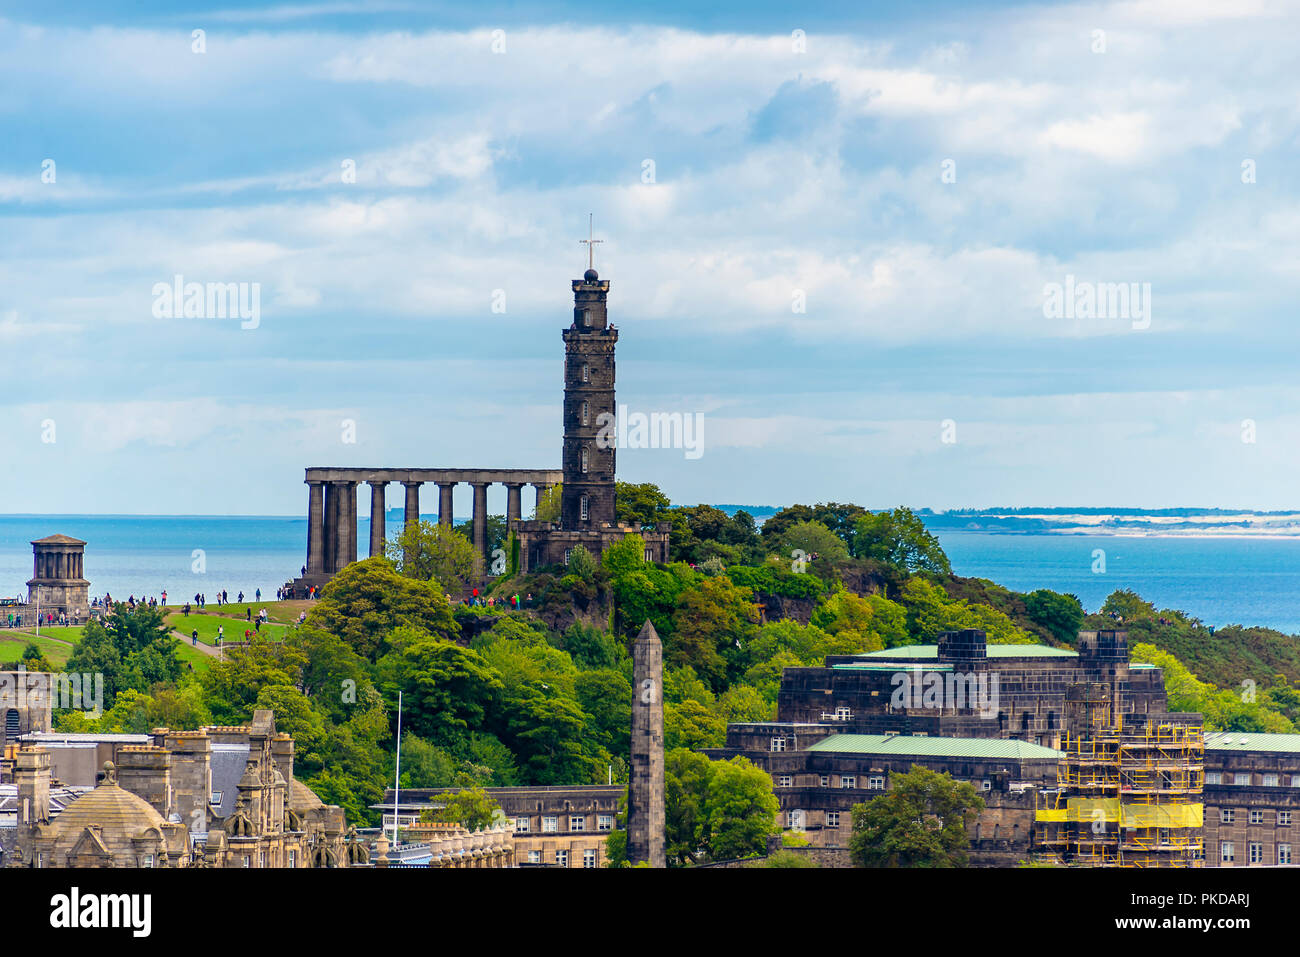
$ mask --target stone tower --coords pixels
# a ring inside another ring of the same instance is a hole
[[[65,535],[57,534],[31,542],[34,554],[34,576],[28,583],[28,605],[39,605],[41,610],[83,619],[89,616],[89,581],[84,578],[84,550],[86,542]]]
[[[665,868],[665,802],[664,719],[662,697],[662,645],[653,625],[647,619],[632,647],[634,670],[634,693],[631,730],[631,760],[627,831],[627,857],[632,864],[647,862],[653,868]]]
[[[600,281],[594,268],[589,268],[582,279],[571,282],[575,300],[573,324],[562,332],[566,350],[563,425],[561,527],[567,531],[597,530],[615,522],[615,450],[613,441],[597,441],[602,425],[610,424],[604,432],[612,437],[615,420],[615,346],[619,332],[607,322],[607,299],[610,281]]]

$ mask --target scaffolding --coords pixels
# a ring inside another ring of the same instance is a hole
[[[1112,720],[1110,688],[1102,683],[1071,687],[1066,699],[1071,728],[1062,735],[1057,787],[1041,792],[1036,811],[1035,850],[1044,858],[1065,864],[1131,867],[1203,867],[1203,825],[1204,743],[1202,727],[1167,720],[1173,716],[1124,715],[1118,722]]]

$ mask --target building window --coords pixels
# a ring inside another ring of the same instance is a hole
[[[774,752],[781,752],[785,751],[786,742],[783,737],[775,737],[771,739],[771,750]]]
[[[830,786],[830,779],[828,775],[821,775],[819,779],[819,787],[826,788]]]
[[[868,778],[867,788],[870,790],[885,790],[885,778],[882,776],[874,776]]]
[[[1220,808],[1220,823],[1234,823],[1235,819],[1235,810],[1232,808]]]
[[[583,521],[589,521],[589,497],[585,494],[580,497],[580,519]]]
[[[1218,785],[1222,783],[1221,772],[1213,772],[1207,771],[1205,774],[1205,779],[1204,783],[1207,785]]]
[[[586,427],[589,423],[589,405],[587,401],[583,401],[581,408],[581,424]]]
[[[612,815],[598,815],[597,822],[598,831],[611,831],[613,827],[613,823],[614,819]]]
[[[841,788],[846,789],[856,789],[856,776],[848,775],[849,776],[841,775]]]
[[[533,864],[539,864],[542,862],[541,857],[541,850],[530,850],[528,853],[528,863]]]
[[[791,775],[781,775],[778,779],[778,786],[783,787],[789,787],[793,786],[793,780]]]
[[[552,833],[557,832],[557,816],[544,816],[542,819],[542,831],[545,833]]]
[[[835,714],[836,721],[848,721],[852,719],[852,713],[850,708],[846,707],[837,707]]]
[[[588,472],[589,462],[589,450],[584,446],[581,451],[581,470],[584,474]]]
[[[594,869],[597,865],[597,852],[593,849],[587,849],[583,851],[583,869]]]
[[[1291,823],[1291,811],[1287,810],[1279,810],[1277,822],[1278,826],[1289,826]]]
[[[222,803],[223,791],[216,791],[211,793],[210,798],[210,805],[218,806]]]
[[[981,780],[981,790],[986,791],[991,791],[991,782],[988,780]]]
[[[1262,843],[1256,842],[1251,842],[1248,846],[1249,864],[1259,864],[1263,862],[1263,847]]]
[[[584,816],[570,816],[569,821],[569,832],[578,832],[585,831],[585,825],[586,821]]]
[[[792,831],[801,832],[805,831],[805,811],[801,809],[796,809],[789,812],[789,826]]]
[[[145,868],[154,868],[154,857],[152,854],[144,855],[144,858],[142,866]]]
[[[556,864],[561,867],[568,867],[568,849],[562,849],[555,852]]]
[[[288,849],[288,868],[296,868],[296,849]]]
[[[1263,775],[1263,786],[1270,787],[1277,787],[1279,784],[1280,776],[1275,773],[1268,773]]]
[[[1238,772],[1233,775],[1233,784],[1237,786],[1250,786],[1252,783],[1252,774],[1248,772]]]
[[[243,855],[242,860],[242,867],[246,869],[251,868],[251,855]]]
[[[829,828],[839,828],[839,812],[836,811],[826,812],[826,826]]]
[[[647,546],[644,551],[644,561],[648,563],[653,563],[654,559],[651,548]]]
[[[259,854],[259,868],[266,869],[266,852],[262,850]]]
[[[1262,809],[1251,809],[1249,813],[1249,823],[1253,825],[1262,824],[1263,822],[1263,813]]]
[[[1280,865],[1289,865],[1292,863],[1291,856],[1291,845],[1286,843],[1277,845],[1277,853],[1278,859],[1277,863]]]
[[[564,563],[567,566],[569,563],[572,550],[571,548],[566,548],[563,555]]]
[[[590,381],[589,372],[589,366],[586,364],[582,364],[582,381],[585,383]]]
[[[1225,863],[1232,863],[1234,860],[1234,846],[1232,842],[1221,842],[1221,861]]]
[[[520,817],[515,819],[515,833],[527,833],[530,829],[530,818],[526,817]]]

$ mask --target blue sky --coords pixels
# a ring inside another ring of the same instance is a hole
[[[590,210],[619,340],[619,397],[632,411],[702,413],[705,451],[620,449],[620,478],[659,483],[675,502],[855,501],[872,507],[1060,504],[1300,507],[1292,478],[1300,461],[1300,385],[1296,380],[1300,196],[1295,5],[1161,0],[1075,4],[775,5],[612,5],[548,3],[59,4],[17,1],[0,12],[0,377],[0,511],[293,514],[305,510],[305,465],[558,467],[562,342]],[[260,323],[154,316],[154,286],[179,274],[191,281],[260,284]],[[1070,276],[1082,283],[1149,283],[1151,319],[1045,317],[1044,287]]]

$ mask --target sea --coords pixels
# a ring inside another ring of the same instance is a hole
[[[1161,609],[1179,609],[1210,625],[1264,626],[1300,635],[1300,538],[1167,537],[971,531],[935,527],[936,533],[958,575],[986,578],[1019,592],[1045,588],[1076,594],[1088,611],[1096,611],[1112,591],[1129,588]],[[31,541],[57,532],[86,540],[85,568],[93,596],[109,593],[116,599],[166,596],[173,604],[203,592],[211,602],[223,588],[233,601],[241,591],[250,602],[260,588],[263,599],[273,598],[278,587],[298,575],[306,555],[307,525],[305,517],[269,516],[148,516],[0,515],[0,597],[23,597],[32,571]],[[364,557],[369,537],[368,517],[359,522],[359,553]],[[394,508],[385,521],[390,532],[401,525],[402,511]]]

